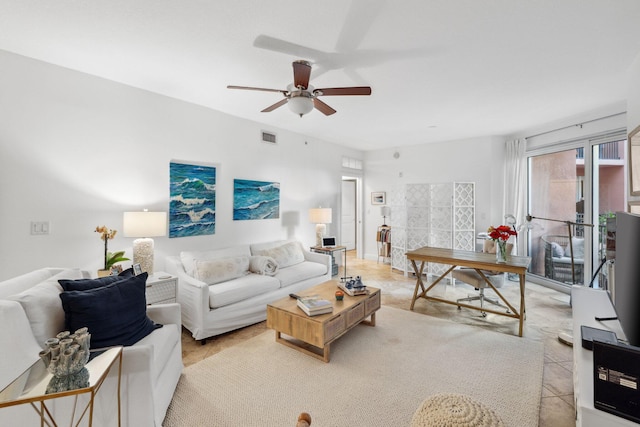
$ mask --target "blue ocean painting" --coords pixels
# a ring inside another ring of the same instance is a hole
[[[169,238],[215,234],[216,204],[216,168],[212,166],[196,165],[170,162],[170,201],[169,224]]]
[[[234,179],[234,199],[233,220],[240,220],[269,219],[279,218],[280,184],[276,182],[269,182]]]

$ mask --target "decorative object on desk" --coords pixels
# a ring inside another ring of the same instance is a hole
[[[343,301],[344,296],[344,292],[341,290],[337,290],[335,293],[335,297],[337,301]]]
[[[506,241],[501,240],[497,240],[499,241],[496,241],[496,259],[498,263],[505,263],[507,262],[507,258]]]
[[[371,195],[371,204],[374,205],[385,205],[386,203],[386,193],[384,192],[372,192]]]
[[[84,327],[77,330],[72,335],[67,331],[61,332],[54,338],[47,339],[45,343],[46,348],[38,354],[43,361],[48,371],[55,377],[63,377],[78,373],[86,364],[89,359],[90,335],[87,328]]]
[[[132,212],[123,212],[124,235],[127,237],[135,237],[133,244],[133,262],[141,265],[142,272],[153,273],[154,263],[154,242],[152,237],[166,236],[167,216],[166,212],[150,212],[145,209],[144,211]]]
[[[320,208],[313,208],[309,210],[309,222],[316,224],[316,246],[321,247],[323,242],[322,239],[326,231],[326,224],[330,224],[332,221],[332,208]]]
[[[98,270],[98,276],[101,277],[112,275],[112,268],[116,263],[129,260],[128,258],[124,257],[124,251],[108,252],[108,241],[113,239],[117,235],[117,230],[113,229],[110,229],[103,225],[104,226],[97,226],[94,231],[100,233],[100,237],[104,242],[104,267],[102,270]]]
[[[517,221],[516,217],[512,214],[506,214],[504,217],[505,223],[513,228],[513,230],[517,232],[519,228],[517,225]],[[514,273],[507,273],[508,280],[517,282],[519,279],[518,275]],[[519,250],[518,245],[518,236],[516,233],[515,237],[515,245],[514,243],[515,251],[515,255],[517,255]]]
[[[487,231],[490,238],[496,242],[496,258],[498,263],[506,263],[507,259],[507,253],[506,244],[508,239],[512,236],[517,236],[517,232],[513,227],[506,225],[501,225],[497,227],[490,226]]]
[[[323,299],[316,295],[306,296],[297,298],[297,303],[298,307],[302,309],[307,315],[312,316],[328,313],[330,313],[333,311],[333,307],[330,301]]]

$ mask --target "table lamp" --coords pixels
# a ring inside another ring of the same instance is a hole
[[[388,206],[382,206],[381,209],[381,216],[383,216],[383,227],[386,227],[386,217],[390,217],[391,213],[391,208]]]
[[[332,208],[313,208],[309,210],[309,222],[316,224],[316,246],[322,246],[322,240],[323,236],[326,231],[326,224],[330,224],[332,221]]]
[[[154,261],[154,242],[151,237],[166,236],[167,218],[166,212],[150,212],[145,210],[137,212],[124,212],[123,221],[123,232],[125,237],[135,237],[133,244],[133,264],[140,264],[142,272],[147,272],[149,275],[153,273]]]

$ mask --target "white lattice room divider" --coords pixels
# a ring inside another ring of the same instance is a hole
[[[426,246],[471,250],[475,249],[475,183],[466,183],[450,182],[448,183],[434,183],[408,184],[394,187],[390,192],[388,200],[392,210],[391,223],[392,228],[391,249],[391,268],[402,271],[406,276],[414,270],[405,255],[406,252]],[[423,270],[432,275],[442,275],[450,266],[431,263]]]

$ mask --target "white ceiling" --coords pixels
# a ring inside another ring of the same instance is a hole
[[[54,0],[0,0],[0,49],[13,52],[208,107],[265,124],[265,129],[286,129],[363,150],[495,135],[507,135],[545,123],[625,101],[629,80],[628,69],[640,50],[640,1],[636,0],[261,0]],[[327,118],[316,110],[300,119],[285,106],[267,114],[259,111],[281,99],[278,93],[229,90],[227,84],[283,89],[292,81],[292,60],[307,59],[314,64],[311,82],[315,87],[372,86],[373,95],[321,98],[339,112]]]

